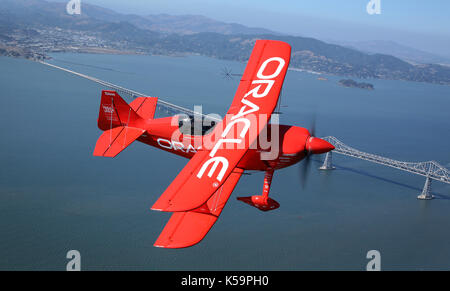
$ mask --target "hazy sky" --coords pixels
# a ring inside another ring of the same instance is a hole
[[[262,27],[285,33],[314,37],[325,40],[345,40],[349,41],[368,40],[392,40],[421,49],[445,55],[450,56],[450,0],[380,0],[381,6],[381,15],[369,15],[366,10],[369,0],[237,0],[90,0],[80,0],[88,3],[97,4],[124,13],[149,14],[159,13],[178,14],[199,14],[223,21],[240,23],[249,26]]]

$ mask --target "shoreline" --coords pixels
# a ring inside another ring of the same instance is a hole
[[[220,60],[235,61],[237,60],[232,60],[222,59],[217,57],[204,55],[193,53],[184,53],[162,54],[154,54],[146,52],[130,50],[121,50],[109,48],[87,47],[75,47],[59,49],[55,49],[44,53],[37,53],[23,50],[18,48],[8,47],[0,45],[0,56],[25,59],[37,62],[45,60],[50,60],[53,58],[48,54],[57,53],[67,53],[90,54],[120,55],[132,55],[153,56],[176,57],[201,56],[208,57]],[[450,86],[450,84],[444,84],[432,82],[418,81],[403,79],[375,78],[363,79],[350,75],[338,75],[328,72],[322,72],[293,67],[289,67],[287,70],[307,73],[318,76],[326,75],[344,78],[356,78],[362,80],[376,80],[399,81],[437,85]],[[11,49],[6,51],[5,55],[5,49]]]

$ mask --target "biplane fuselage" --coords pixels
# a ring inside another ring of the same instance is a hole
[[[246,170],[250,170],[265,171],[270,168],[275,169],[281,169],[292,165],[302,160],[305,156],[305,149],[306,141],[310,136],[309,131],[305,128],[295,126],[283,125],[278,125],[279,135],[278,134],[279,141],[271,143],[278,146],[277,150],[272,149],[262,149],[258,142],[255,148],[250,148],[238,164],[237,167]],[[136,140],[146,144],[183,157],[190,159],[200,150],[205,147],[204,140],[209,140],[209,134],[205,135],[195,135],[183,134],[180,130],[178,126],[171,126],[178,123],[173,121],[171,116],[166,118],[152,119],[147,121],[148,130]],[[270,151],[274,150],[274,157],[269,160],[261,160],[261,153]],[[272,125],[268,124],[268,132],[271,132]],[[175,135],[178,140],[171,140]]]

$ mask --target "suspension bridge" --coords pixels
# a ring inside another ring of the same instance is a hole
[[[94,82],[99,84],[103,86],[114,90],[121,94],[131,96],[132,98],[136,98],[142,96],[148,96],[148,95],[116,85],[109,82],[105,81],[83,74],[52,64],[42,61],[37,61],[40,63],[47,66],[58,69],[77,76]],[[158,105],[164,108],[166,112],[171,113],[171,112],[184,113],[188,115],[195,115],[199,113],[193,111],[176,105],[160,99],[158,97]],[[206,115],[200,114],[204,116]]]
[[[398,169],[426,177],[425,185],[422,192],[417,199],[430,200],[434,197],[431,193],[431,181],[434,180],[450,184],[449,170],[435,161],[419,162],[408,162],[400,161],[373,154],[360,151],[345,144],[333,136],[329,136],[322,138],[335,146],[335,150],[327,153],[323,165],[318,169],[325,170],[330,170],[334,169],[332,162],[332,153],[340,154]],[[125,88],[87,75],[83,74],[52,64],[42,61],[37,61],[41,64],[61,70],[91,81],[95,82],[105,87],[115,90],[119,93],[127,95],[134,98],[148,95]],[[194,111],[176,105],[165,101],[158,98],[158,105],[168,113],[179,114],[180,112],[189,115],[200,115],[205,118],[213,119],[219,121],[217,118],[198,113]]]
[[[323,165],[318,169],[325,170],[330,170],[334,169],[332,162],[332,153],[340,154],[352,157],[383,165],[426,177],[425,185],[422,192],[418,197],[418,199],[429,200],[433,198],[431,191],[431,181],[436,180],[445,183],[450,184],[449,170],[435,161],[419,162],[408,162],[400,161],[373,154],[360,151],[345,144],[343,142],[332,136],[322,138],[335,146],[335,150],[326,154]]]

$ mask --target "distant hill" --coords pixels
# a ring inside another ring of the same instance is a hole
[[[336,44],[359,50],[360,51],[374,54],[375,53],[385,54],[389,54],[410,62],[415,63],[430,64],[428,63],[450,64],[450,59],[448,58],[413,48],[392,41],[376,40],[370,41],[360,41],[356,42],[340,41],[335,41]]]
[[[55,3],[42,0],[2,0],[0,7],[0,43],[5,47],[15,46],[25,51],[33,51],[39,54],[54,51],[92,51],[94,47],[102,51],[122,51],[166,55],[196,54],[230,60],[247,61],[255,41],[262,38],[284,40],[292,45],[291,67],[323,73],[345,76],[416,81],[450,85],[450,67],[431,64],[414,65],[396,57],[386,54],[373,54],[311,38],[283,35],[257,28],[249,28],[242,25],[219,22],[205,17],[188,15],[184,16],[156,15],[147,16],[127,15],[93,5],[83,4],[82,15],[67,15],[65,9],[66,3]]]
[[[83,3],[82,10],[82,14],[75,17],[70,15],[66,14],[66,3],[56,2],[49,2],[42,0],[1,0],[0,4],[0,16],[2,16],[2,22],[6,22],[15,23],[14,19],[20,19],[20,23],[38,25],[56,25],[62,27],[72,27],[93,26],[98,23],[106,22],[113,23],[127,22],[134,25],[139,28],[164,33],[191,34],[203,32],[214,32],[224,34],[278,34],[276,32],[261,28],[252,28],[240,24],[220,22],[200,15],[182,15],[176,16],[164,14],[159,14],[143,16],[132,14],[121,14],[109,9],[85,3]]]
[[[151,30],[166,33],[189,34],[204,32],[212,32],[229,35],[232,34],[248,34],[246,35],[254,34],[278,34],[276,32],[261,28],[252,28],[240,24],[220,22],[200,15],[182,15],[176,16],[164,14],[159,14],[155,15],[150,15],[143,17],[145,20],[140,17],[130,17],[127,21],[141,28],[145,28]]]

